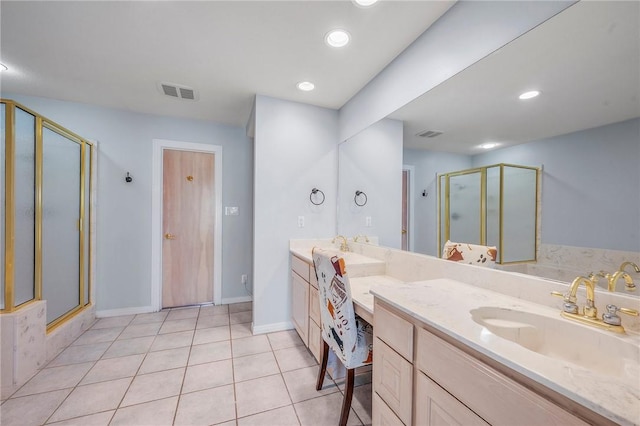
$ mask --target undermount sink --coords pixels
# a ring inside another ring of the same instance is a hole
[[[555,318],[517,310],[489,306],[475,309],[470,311],[473,320],[484,327],[483,333],[488,333],[513,342],[533,352],[558,360],[566,361],[599,373],[623,379],[633,380],[640,376],[640,346],[635,342],[626,340],[622,337],[585,326],[560,317]]]

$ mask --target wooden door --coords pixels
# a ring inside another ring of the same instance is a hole
[[[173,150],[163,150],[163,236],[162,259],[162,307],[183,306],[213,301],[214,222],[215,216],[214,154],[208,153]]]

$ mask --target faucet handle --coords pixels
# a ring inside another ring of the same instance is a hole
[[[633,316],[638,316],[639,314],[640,313],[636,310],[627,308],[617,308],[617,310],[625,314]],[[613,305],[614,307],[616,306],[614,305]]]
[[[621,312],[629,315],[636,316],[640,315],[637,310],[625,308],[620,308],[612,304],[606,305],[607,312],[603,314],[602,318],[604,323],[612,325],[621,325],[621,318],[617,314],[617,312]]]
[[[576,303],[575,297],[571,297],[569,293],[563,293],[555,291],[551,291],[551,295],[558,297],[562,297],[564,300],[563,307],[563,311],[569,313],[577,314],[579,309]]]

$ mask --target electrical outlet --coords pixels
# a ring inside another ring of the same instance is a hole
[[[225,215],[230,216],[235,216],[239,215],[239,208],[236,206],[229,206],[225,207]]]
[[[365,226],[367,227],[371,227],[372,225],[372,218],[371,216],[367,216],[365,219]]]
[[[247,274],[242,274],[241,277],[241,282],[243,285],[246,284],[248,279]]]
[[[299,228],[303,228],[305,225],[305,220],[304,216],[298,216],[298,226]]]

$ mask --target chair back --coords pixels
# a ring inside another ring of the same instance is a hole
[[[322,337],[348,370],[354,368],[372,363],[372,326],[355,315],[349,282],[346,271],[344,259],[332,253],[315,247],[312,253],[319,289],[319,298],[322,327]]]
[[[497,248],[494,246],[487,246],[464,243],[453,242],[448,240],[444,245],[442,258],[448,260],[492,268],[494,268],[497,255]]]

